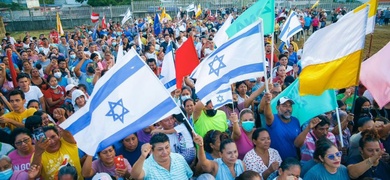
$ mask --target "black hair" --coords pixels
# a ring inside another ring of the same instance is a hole
[[[359,141],[359,146],[362,150],[363,149],[366,143],[369,142],[376,142],[380,143],[380,137],[376,129],[374,128],[370,129],[368,129],[363,131],[361,134],[362,137],[361,138]]]
[[[264,128],[258,128],[253,132],[252,136],[252,140],[257,140],[260,135],[260,133],[264,131],[268,133],[269,134],[268,130]],[[254,147],[256,146],[255,144]]]
[[[257,172],[250,170],[246,170],[248,171],[245,171],[239,175],[239,176],[234,179],[237,180],[246,180],[251,179],[256,177],[261,178],[260,174]]]
[[[41,116],[47,112],[41,111],[43,110],[39,110],[33,113],[35,114],[32,115],[36,115]]]
[[[280,54],[278,58],[279,60],[284,57],[289,58],[284,54]]]
[[[59,169],[58,174],[58,179],[62,179],[60,178],[64,175],[68,175],[68,174],[72,176],[73,178],[73,180],[77,180],[78,179],[78,175],[77,171],[75,167],[70,165],[69,163],[68,165],[64,166],[63,167]]]
[[[169,142],[169,139],[167,135],[162,133],[158,133],[154,135],[153,135],[150,140],[150,143],[152,146],[153,151],[155,146],[157,143],[162,143]]]
[[[292,157],[290,157],[286,158],[281,164],[280,167],[282,170],[283,171],[288,170],[290,167],[295,166],[299,166],[301,169],[301,165],[300,163],[297,159]]]
[[[318,161],[321,162],[320,157],[323,158],[326,154],[327,150],[331,148],[333,146],[335,146],[330,140],[325,137],[323,137],[318,140],[317,140],[315,145],[316,147],[315,152],[314,150],[313,158]]]
[[[35,99],[32,99],[28,101],[27,106],[28,108],[30,105],[30,104],[35,102],[39,104],[37,105],[40,105],[40,102],[39,101]]]
[[[23,101],[25,99],[25,95],[23,91],[18,89],[14,89],[16,90],[11,91],[9,95],[9,97],[17,95],[20,95]]]
[[[181,89],[181,91],[188,90],[192,95],[192,89],[188,86],[183,86]]]
[[[149,58],[148,60],[147,58],[147,63],[152,63],[152,62],[156,64],[156,60],[153,58]]]
[[[240,82],[236,82],[235,87],[236,85],[236,91],[237,91],[240,85],[243,84],[248,87],[245,83],[245,81],[238,81]]]
[[[365,116],[361,117],[360,117],[357,122],[357,125],[355,126],[359,127],[363,127],[367,122],[372,121],[373,121],[371,117]]]
[[[357,98],[356,97],[354,109],[352,109],[354,116],[354,122],[355,126],[353,128],[353,132],[357,132],[358,129],[356,128],[360,127],[355,125],[358,124],[358,121],[360,117],[361,113],[361,109],[364,103],[366,102],[370,102],[366,97],[362,96]]]
[[[51,78],[55,78],[57,81],[57,78],[53,75],[48,75],[48,76],[46,80],[49,85],[49,83]]]
[[[328,117],[324,115],[320,115],[316,117],[319,118],[321,121],[314,127],[316,128],[324,126],[327,124],[330,125],[330,121]]]
[[[222,141],[221,140],[220,149],[221,154],[222,153],[224,149],[225,149],[227,144],[234,143],[235,143],[232,139],[228,138],[230,139],[226,139]]]
[[[25,123],[25,128],[26,128],[31,132],[33,132],[33,129],[37,128],[42,126],[42,120],[41,116],[37,115],[33,115],[28,117],[27,116]]]
[[[80,89],[80,87],[85,89],[86,91],[87,89],[87,88],[85,84],[78,84],[77,87],[77,89]]]
[[[43,131],[46,132],[50,130],[53,130],[58,136],[59,134],[59,133],[58,129],[54,126],[45,126],[44,128],[43,126]]]
[[[345,106],[345,103],[343,101],[339,100],[337,100],[338,108],[342,108],[340,107]]]
[[[19,79],[25,78],[30,79],[30,76],[26,73],[19,73],[17,76],[17,81],[21,80]]]
[[[26,128],[16,128],[11,132],[10,137],[11,143],[14,145],[17,136],[21,134],[25,134],[29,136],[31,138],[33,138],[31,132],[31,131]]]
[[[211,130],[207,132],[204,137],[204,150],[209,153],[212,153],[213,149],[211,148],[210,144],[215,144],[218,136],[221,142],[222,141],[229,138],[227,134],[222,132],[218,130]]]

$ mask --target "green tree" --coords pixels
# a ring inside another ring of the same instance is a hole
[[[44,4],[54,4],[54,0],[39,0],[39,3],[43,5]]]

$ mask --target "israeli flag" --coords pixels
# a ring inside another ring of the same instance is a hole
[[[290,38],[294,36],[298,32],[303,30],[302,27],[301,23],[298,18],[295,12],[293,11],[292,11],[287,19],[284,24],[280,34],[279,37],[281,40],[281,41],[285,42],[286,46],[289,47],[290,43]]]
[[[211,100],[214,109],[217,109],[229,103],[233,103],[233,100],[231,88],[230,86],[217,92],[216,96],[214,96]]]
[[[230,14],[226,20],[218,31],[215,35],[213,39],[214,42],[217,47],[221,46],[221,45],[227,41],[228,41],[229,37],[226,31],[231,24],[232,22],[233,16]]]
[[[171,92],[175,90],[176,90],[176,76],[173,51],[172,45],[170,42],[169,45],[167,47],[164,58],[161,72],[160,76],[160,80],[168,91]]]
[[[60,124],[60,127],[70,132],[76,140],[80,149],[89,155],[93,155],[97,152],[117,142],[125,137],[146,127],[172,114],[181,113],[179,109],[169,93],[144,61],[139,56],[133,48],[128,53],[113,66],[96,84],[93,92],[87,104],[67,119],[64,123]]]
[[[253,78],[264,76],[264,64],[265,60],[263,30],[262,18],[259,20],[248,26],[239,32],[228,41],[209,55],[204,61],[202,66],[198,68],[199,73],[197,77],[197,81],[195,85],[196,93],[199,98],[204,104],[217,94],[217,93],[235,82]]]

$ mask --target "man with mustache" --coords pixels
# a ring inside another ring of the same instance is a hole
[[[287,157],[291,157],[298,158],[298,152],[296,147],[300,147],[304,143],[305,137],[308,131],[306,128],[303,132],[301,129],[299,120],[295,117],[292,116],[292,106],[295,102],[287,97],[281,97],[277,102],[277,114],[274,114],[274,116],[266,117],[266,124],[265,128],[269,131],[270,136],[272,140],[271,143],[271,147],[277,150],[284,161]],[[272,113],[271,107],[270,106],[271,96],[267,94],[266,101],[265,114]],[[313,118],[310,122],[307,128],[311,128],[316,126],[320,121],[318,118]],[[306,134],[301,134],[305,132]]]

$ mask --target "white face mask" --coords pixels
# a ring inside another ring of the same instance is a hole
[[[60,72],[56,72],[55,74],[54,72],[54,77],[59,78],[61,77],[62,73]]]
[[[184,96],[181,96],[181,100],[184,102],[186,99],[190,99],[191,97],[188,95]]]

